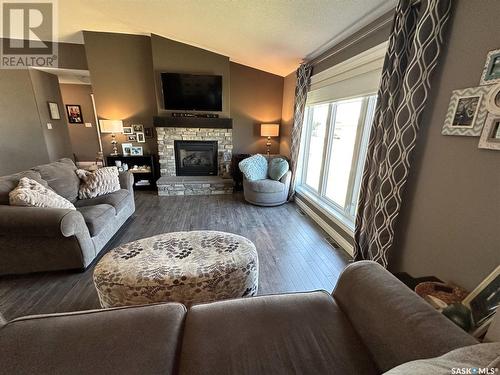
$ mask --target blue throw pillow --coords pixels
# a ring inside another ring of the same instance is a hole
[[[274,180],[279,180],[287,173],[289,169],[289,165],[287,161],[285,159],[281,158],[274,158],[269,162],[268,173],[269,177]]]
[[[239,163],[239,167],[242,173],[243,173],[247,180],[252,181],[265,179],[267,178],[268,164],[267,159],[263,156],[259,154],[250,157],[243,160]]]

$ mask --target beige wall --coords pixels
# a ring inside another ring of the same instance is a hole
[[[146,36],[85,31],[84,36],[87,59],[95,98],[97,114],[100,119],[122,119],[125,127],[134,124],[141,124],[145,127],[152,127],[153,116],[157,114],[154,85],[151,43],[150,38]],[[134,143],[135,146],[142,146],[144,154],[157,153],[157,143],[155,139],[148,139],[146,143]],[[112,151],[110,134],[103,134],[102,138],[104,155],[109,155]],[[121,143],[128,142],[125,135],[119,134],[117,138],[119,152],[121,152]]]
[[[178,42],[153,34],[151,37],[152,55],[156,92],[158,110],[160,114],[166,114],[173,111],[165,111],[163,103],[162,86],[160,76],[162,72],[197,74],[222,75],[223,90],[222,117],[229,117],[230,99],[230,78],[229,57],[186,44]]]
[[[49,158],[42,130],[30,76],[28,70],[0,70],[0,151],[0,176],[28,169],[32,166],[49,162]]]
[[[282,109],[281,132],[280,143],[279,147],[280,151],[280,154],[290,157],[291,133],[293,125],[294,108],[295,98],[296,76],[296,72],[292,72],[284,78],[283,91]]]
[[[491,36],[500,35],[500,24],[494,14],[500,14],[500,2],[493,0],[472,1],[460,0],[455,2],[454,16],[451,22],[447,44],[439,63],[439,68],[434,77],[432,91],[422,121],[423,126],[420,132],[413,164],[401,213],[399,229],[396,234],[397,241],[393,251],[395,265],[392,269],[406,271],[414,276],[435,275],[441,279],[453,281],[466,288],[473,289],[500,261],[500,204],[498,199],[500,191],[500,152],[478,149],[478,137],[442,136],[441,131],[452,90],[462,88],[478,86],[487,52],[500,47],[498,39]]]
[[[234,153],[265,153],[267,138],[260,136],[260,123],[281,123],[281,117],[283,97],[283,77],[255,69],[236,63],[231,63],[231,116],[233,119],[233,141]],[[271,138],[271,153],[275,154],[279,153],[279,137]]]
[[[81,106],[84,124],[71,124],[67,122],[67,117],[66,112],[64,117],[66,121],[74,154],[77,161],[95,161],[99,146],[94,112],[93,110],[91,97],[92,89],[91,85],[73,84],[60,84],[60,88],[64,105],[69,105],[76,104]],[[86,127],[84,123],[90,123],[92,127]]]

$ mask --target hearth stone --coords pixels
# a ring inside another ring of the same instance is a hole
[[[232,179],[223,179],[222,177],[214,176],[164,176],[157,181],[158,193],[159,196],[171,196],[194,195],[209,195],[232,194],[233,190],[233,183]]]

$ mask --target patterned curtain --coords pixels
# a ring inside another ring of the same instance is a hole
[[[300,148],[302,129],[307,94],[309,87],[312,68],[309,64],[303,62],[296,71],[297,79],[295,93],[294,115],[293,124],[291,135],[291,144],[290,148],[291,158],[291,167],[292,175],[289,196],[289,200],[293,199],[295,192],[296,178],[296,174]]]
[[[443,43],[443,32],[450,14],[451,0],[423,0],[416,6],[412,0],[400,0],[395,11],[395,19],[384,64],[380,87],[378,91],[378,101],[368,147],[367,157],[362,178],[356,221],[354,254],[355,260],[372,259],[387,267],[389,251],[393,243],[394,235],[394,227],[400,210],[403,192],[409,172],[411,155],[414,148],[422,114],[431,84],[431,74],[435,69]]]

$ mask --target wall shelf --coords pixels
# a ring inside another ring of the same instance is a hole
[[[184,117],[162,116],[153,116],[153,123],[155,127],[172,127],[195,128],[221,128],[232,129],[232,122],[233,122],[231,118],[216,118],[194,117]]]

